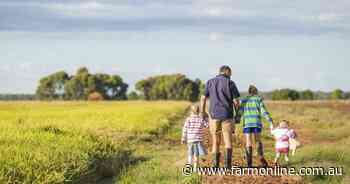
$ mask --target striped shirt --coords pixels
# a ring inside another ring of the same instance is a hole
[[[192,142],[196,142],[203,141],[204,129],[208,127],[208,120],[202,118],[201,116],[197,115],[191,115],[191,116],[187,118],[185,122],[183,127],[182,138],[183,141],[187,141],[188,143]]]
[[[246,128],[261,128],[263,127],[261,117],[262,116],[270,123],[270,127],[272,127],[272,123],[273,121],[263,102],[262,98],[258,96],[254,95],[255,96],[248,96],[241,100],[240,106],[239,113],[243,120],[243,127]]]
[[[296,135],[293,130],[286,128],[277,128],[273,130],[271,132],[274,137],[276,141],[275,149],[288,149],[290,145],[290,139],[294,139],[296,136]]]

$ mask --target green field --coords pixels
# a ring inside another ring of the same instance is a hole
[[[189,183],[193,184],[204,183],[216,183],[220,178],[183,177],[181,173],[181,168],[186,161],[186,145],[180,145],[181,130],[187,107],[191,104],[187,102],[158,101],[156,102],[131,101],[127,102],[0,102],[0,183],[68,183],[131,184],[156,183],[162,184]],[[312,176],[301,178],[306,183],[348,183],[349,177],[345,174],[350,172],[350,161],[347,155],[350,151],[350,104],[346,102],[267,102],[266,105],[270,111],[276,123],[283,119],[289,120],[292,128],[296,130],[302,145],[295,157],[291,157],[291,161],[288,166],[302,167],[307,166],[338,167],[344,167],[345,176],[341,177]],[[266,129],[263,133],[263,140],[266,148],[265,152],[267,159],[271,161],[274,157],[274,141]],[[236,161],[243,160],[239,144],[235,144],[234,157]],[[241,124],[237,126],[236,142],[242,142]],[[258,179],[256,183],[262,183],[274,181],[272,177]],[[209,166],[210,154],[203,165]],[[234,177],[224,182],[231,183],[236,182]]]
[[[0,183],[75,183],[83,181],[92,181],[102,176],[113,176],[129,159],[130,153],[128,139],[139,137],[157,136],[167,129],[171,125],[171,120],[184,113],[190,103],[184,102],[157,102],[42,102],[0,102]]]

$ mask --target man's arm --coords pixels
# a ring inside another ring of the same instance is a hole
[[[201,100],[200,104],[201,112],[202,114],[206,114],[206,103],[208,98],[204,95],[201,97]]]
[[[205,86],[204,94],[201,96],[200,105],[200,106],[201,113],[203,117],[204,119],[207,115],[206,109],[207,101],[210,95],[209,88],[209,81],[208,81]]]

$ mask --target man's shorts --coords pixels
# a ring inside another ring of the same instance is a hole
[[[194,156],[198,157],[199,156],[203,156],[207,155],[207,153],[206,149],[202,143],[203,142],[190,142],[192,143],[188,143],[188,155],[190,156]]]
[[[233,119],[221,120],[214,119],[210,119],[210,123],[209,125],[211,134],[218,134],[222,132],[225,132],[230,131],[231,134],[234,129],[234,121]]]
[[[244,128],[243,131],[244,134],[260,134],[262,131],[262,129],[257,127],[247,127],[249,128]]]

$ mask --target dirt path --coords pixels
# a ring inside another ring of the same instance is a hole
[[[275,176],[202,176],[202,184],[302,184],[302,178],[298,177],[285,176],[281,177]],[[244,155],[242,142],[243,138],[241,134],[235,136],[233,145],[234,145],[233,161],[233,165],[241,167],[245,167],[245,161],[243,155]],[[205,144],[207,148],[211,147],[210,137],[209,136],[209,131],[206,131],[205,138]],[[204,166],[211,166],[211,155],[209,154],[205,159]],[[257,166],[258,162],[254,157],[254,164]],[[223,164],[223,156],[221,159],[221,167]],[[272,161],[268,160],[269,164],[272,165]],[[223,148],[221,148],[222,152],[223,154]],[[271,145],[265,145],[268,146],[273,146]]]

